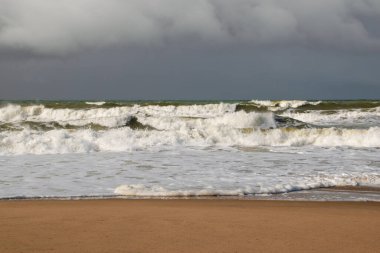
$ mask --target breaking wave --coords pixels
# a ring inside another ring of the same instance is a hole
[[[225,125],[222,120],[218,122],[208,123],[204,121],[193,122],[190,124],[177,122],[164,130],[164,125],[156,126],[162,130],[134,130],[129,127],[125,127],[103,131],[96,131],[89,129],[73,131],[65,129],[42,132],[33,130],[24,130],[16,132],[5,131],[0,133],[0,154],[46,154],[110,151],[127,151],[157,147],[181,145],[190,146],[219,146],[223,147],[240,146],[305,146],[309,145],[327,147],[341,146],[364,147],[380,147],[380,127],[374,127],[367,130],[359,129],[316,128],[308,129],[286,128],[271,129],[235,128],[233,122],[229,125]]]
[[[36,104],[26,103],[5,103],[0,106],[0,154],[45,154],[111,151],[126,151],[165,146],[220,146],[227,147],[238,146],[242,147],[271,146],[314,146],[331,147],[340,146],[363,147],[380,147],[380,107],[369,108],[364,106],[370,104],[378,105],[378,102],[346,102],[349,106],[362,104],[363,108],[346,110],[307,110],[299,111],[295,109],[307,106],[320,106],[325,103],[339,103],[320,101],[259,101],[255,100],[248,103],[267,108],[263,110],[251,111],[239,108],[243,103],[185,103],[163,102],[134,104],[118,102],[118,106],[104,107],[107,103],[117,102],[67,102],[63,103],[53,102]],[[96,106],[82,109],[83,105]],[[283,108],[278,110],[272,108]]]

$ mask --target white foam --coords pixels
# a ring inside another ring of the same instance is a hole
[[[339,185],[358,185],[380,186],[378,150],[368,148],[362,149],[342,147],[338,148],[302,147],[271,147],[270,150],[211,147],[204,148],[191,146],[166,145],[168,146],[158,146],[152,149],[137,149],[132,152],[70,153],[66,154],[1,156],[0,172],[1,184],[0,197],[32,196],[88,196],[113,195],[116,187],[116,193],[131,196],[190,196],[223,195],[237,196],[253,194],[261,194],[282,193],[291,191]],[[47,140],[44,153],[55,147]],[[108,149],[120,144],[115,138],[114,143],[108,143]],[[81,149],[96,149],[101,147],[93,147],[82,144]],[[65,137],[69,143],[74,139]],[[88,140],[95,137],[87,135]],[[61,142],[56,147],[62,147]]]
[[[84,125],[90,123],[95,123],[111,127],[115,127],[120,126],[120,122],[123,122],[128,116],[133,115],[164,117],[201,117],[205,118],[210,117],[220,116],[226,113],[230,113],[235,111],[236,104],[221,104],[194,105],[184,106],[142,106],[138,105],[130,106],[106,108],[80,109],[60,109],[46,108],[42,105],[20,106],[22,105],[9,104],[0,108],[0,121],[5,123],[12,122],[32,121],[37,122],[52,122],[52,121],[74,125]]]
[[[202,121],[189,123],[176,123],[172,125],[166,123],[169,128],[164,131],[137,131],[126,127],[104,131],[95,131],[88,129],[74,131],[68,130],[55,130],[44,132],[29,130],[6,132],[0,132],[0,154],[51,154],[108,151],[128,151],[155,147],[176,146],[246,146],[250,147],[257,146],[310,146],[333,147],[340,146],[363,147],[380,147],[380,127],[375,127],[368,129],[339,129],[335,128],[315,129],[295,129],[291,130],[283,129],[253,129],[247,133],[231,125],[216,121],[211,124],[204,123],[207,119]]]
[[[100,102],[86,102],[86,104],[91,105],[95,105],[100,106],[105,104],[107,102],[103,101],[98,101]]]
[[[324,111],[316,110],[307,111],[303,112],[297,112],[287,111],[282,113],[281,115],[299,120],[308,123],[319,125],[323,125],[327,126],[331,125],[350,126],[380,126],[380,107],[375,108],[369,109],[363,111],[362,109],[342,110],[335,110],[334,113],[328,114],[324,113]]]
[[[145,186],[141,184],[136,184],[134,185],[122,185],[116,188],[114,191],[115,194],[127,196],[146,197],[180,197],[203,196],[235,196],[244,195],[245,191],[240,189],[232,190],[219,190],[210,188],[206,189],[192,190],[180,190],[182,189],[174,190],[169,190],[161,186]]]
[[[282,110],[290,108],[297,108],[301,106],[308,105],[317,105],[321,103],[321,101],[311,102],[312,101],[294,100],[282,100],[278,101],[266,100],[251,100],[250,102],[260,106],[268,107],[267,108],[272,111]]]
[[[338,110],[333,114],[325,114],[321,111],[295,112],[291,109],[301,105],[306,101],[286,101],[272,106],[279,108],[289,108],[280,114],[313,124],[327,126],[323,128],[276,128],[275,112],[235,112],[236,104],[222,104],[168,106],[140,105],[103,108],[72,109],[48,108],[42,105],[22,105],[9,104],[0,106],[0,159],[1,197],[28,196],[88,196],[120,194],[128,196],[160,197],[177,196],[199,196],[222,195],[237,196],[255,194],[268,194],[342,185],[380,185],[379,162],[380,132],[379,108],[347,110]],[[26,121],[41,122],[57,122],[61,125],[68,124],[84,127],[69,129],[33,128],[34,124],[18,124]],[[132,129],[124,124],[134,116],[140,123],[151,126],[150,130],[144,129]],[[87,129],[89,123],[99,124],[108,127]],[[7,130],[7,124],[21,126],[16,130]],[[359,123],[360,127],[343,127]]]
[[[286,183],[285,184],[267,185],[260,183],[253,185],[243,185],[234,189],[224,189],[221,187],[220,189],[210,186],[204,188],[192,189],[168,189],[159,185],[147,186],[142,184],[122,185],[117,187],[113,193],[126,196],[145,197],[181,197],[204,196],[238,196],[249,195],[272,194],[285,193],[294,191],[307,190],[319,188],[323,188],[337,186],[378,185],[380,185],[380,175],[362,175],[358,176],[354,175],[347,175],[325,176],[310,177],[303,180]]]
[[[377,123],[372,127],[365,126],[359,129],[354,129],[334,127],[322,128],[307,128],[295,129],[277,128],[273,112],[253,112],[235,111],[236,104],[221,104],[170,106],[143,106],[139,105],[109,108],[75,109],[58,109],[46,108],[42,105],[23,106],[10,104],[0,108],[0,122],[5,123],[14,123],[27,121],[42,122],[58,122],[71,125],[84,126],[90,123],[94,123],[109,127],[109,129],[98,131],[87,129],[70,130],[66,129],[58,129],[47,131],[32,130],[26,126],[20,131],[0,131],[0,154],[42,154],[83,153],[103,151],[128,151],[153,147],[176,146],[221,146],[225,147],[238,146],[256,147],[261,146],[310,146],[333,147],[341,146],[360,147],[380,147],[380,129]],[[344,111],[329,115],[316,111],[302,113],[286,112],[281,115],[311,123],[329,126],[334,122],[344,122],[345,118],[351,122],[367,122],[376,117],[380,117],[380,109],[376,108],[368,111]],[[157,130],[133,130],[124,126],[131,116],[135,116],[142,124],[150,126]]]

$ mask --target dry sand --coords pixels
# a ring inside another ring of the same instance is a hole
[[[352,202],[306,202],[227,200],[82,200],[66,201],[44,200],[22,201],[0,201],[0,253],[23,252],[27,253],[62,252],[68,253],[75,252],[105,252],[109,253],[120,252],[209,252],[380,252],[380,203]]]

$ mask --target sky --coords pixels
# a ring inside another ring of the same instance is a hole
[[[0,0],[0,99],[91,99],[95,100],[116,99],[135,100],[198,99],[380,99],[380,0],[180,0]]]

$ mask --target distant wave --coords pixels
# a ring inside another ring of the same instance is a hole
[[[351,127],[359,126],[363,127],[378,126],[380,125],[380,107],[377,107],[369,109],[354,109],[346,110],[342,109],[333,111],[329,110],[297,111],[286,111],[280,114],[282,116],[291,118],[305,122],[311,124],[315,124],[325,126],[342,126],[346,127],[353,126]]]
[[[91,105],[95,105],[100,106],[105,104],[107,102],[103,101],[98,101],[100,102],[85,102],[86,104]]]
[[[266,100],[253,100],[249,102],[260,107],[265,107],[271,110],[275,110],[292,108],[296,108],[307,105],[317,105],[323,102],[321,101],[314,101],[316,102],[311,101],[293,100],[280,100],[276,101]]]
[[[366,109],[380,107],[380,101],[363,100],[343,101],[314,101],[292,100],[253,100],[243,103],[239,103],[236,110],[255,111],[261,111],[265,110],[274,111],[284,111],[289,109],[293,109],[297,111],[314,110],[333,110]]]

